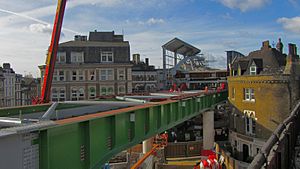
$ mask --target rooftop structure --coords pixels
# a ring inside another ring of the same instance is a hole
[[[171,86],[173,77],[171,77],[175,75],[174,73],[172,74],[168,72],[175,68],[180,61],[188,59],[190,57],[194,57],[201,52],[201,50],[177,38],[174,38],[162,46],[163,52],[163,75],[164,85],[165,89]],[[203,60],[197,60],[199,59],[197,56],[196,60],[201,62]],[[194,61],[190,63],[194,64]],[[176,74],[176,69],[175,72]]]

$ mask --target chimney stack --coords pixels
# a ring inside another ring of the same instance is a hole
[[[10,69],[10,63],[3,63],[3,69]]]
[[[297,48],[295,44],[288,43],[290,44],[288,44],[289,48],[289,55],[293,56],[297,55]]]
[[[281,53],[283,53],[283,44],[280,37],[278,40],[278,43],[276,45],[276,49]]]
[[[271,48],[268,40],[267,41],[263,41],[262,44],[262,49],[261,47],[262,50],[269,49]]]
[[[135,64],[139,64],[140,62],[140,54],[133,54],[133,61]]]
[[[149,58],[145,58],[145,62],[148,67],[149,65]]]

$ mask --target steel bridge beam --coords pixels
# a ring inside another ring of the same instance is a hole
[[[76,118],[65,121],[58,121],[59,125],[39,131],[39,140],[40,168],[47,169],[71,168],[74,169],[99,168],[113,156],[121,151],[129,148],[156,134],[160,133],[173,127],[199,114],[212,108],[214,105],[227,99],[227,91],[225,92],[180,100],[162,102],[155,104],[149,104],[144,106],[131,109],[124,109],[123,112],[114,112],[114,114],[98,113],[101,115],[87,115],[89,118]]]

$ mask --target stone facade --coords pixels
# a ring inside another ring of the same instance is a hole
[[[3,65],[3,69],[4,85],[3,84],[4,88],[4,107],[11,107],[15,106],[15,87],[16,75],[13,69],[11,68],[9,63],[4,63]]]
[[[139,56],[140,58],[139,54],[134,54],[133,57],[134,58],[133,62],[134,64],[132,70],[132,80],[133,92],[139,93],[140,92],[153,92],[158,91],[157,84],[157,71],[156,71],[154,66],[150,65],[149,64],[149,59],[147,58],[145,58],[145,62],[140,61]]]
[[[40,80],[39,78],[35,78],[26,76],[22,79],[21,84],[21,89],[22,105],[31,105],[32,103],[32,99],[40,96],[41,91]]]
[[[4,68],[0,67],[0,107],[4,107],[4,82],[3,69]]]
[[[229,96],[228,100],[231,108],[230,115],[230,129],[229,138],[232,148],[232,153],[237,159],[249,162],[260,150],[265,142],[276,128],[289,114],[293,108],[295,103],[299,98],[299,73],[295,70],[299,70],[299,57],[297,54],[295,45],[289,43],[289,54],[287,55],[282,53],[282,49],[270,48],[268,41],[266,41],[260,50],[252,52],[246,57],[238,58],[230,67],[230,77],[228,77],[228,88]]]
[[[23,75],[17,74],[16,73],[15,86],[15,106],[21,106],[22,104],[22,97],[21,82],[23,77],[21,76]]]
[[[130,61],[130,46],[128,41],[124,41],[122,35],[115,35],[114,32],[94,32],[90,32],[89,39],[85,36],[75,36],[75,40],[59,44],[59,46],[52,85],[52,101],[77,100],[85,100],[94,99],[99,96],[112,95],[132,93],[132,65]],[[41,73],[43,77],[45,66],[40,66]]]

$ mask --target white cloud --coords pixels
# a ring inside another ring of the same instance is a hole
[[[151,18],[149,19],[148,19],[146,23],[149,25],[160,24],[162,24],[166,22],[162,19],[159,19]]]
[[[49,25],[51,24],[44,25],[46,24],[31,24],[29,27],[30,31],[34,33],[47,33],[51,34],[52,30],[51,26]]]
[[[277,22],[282,24],[283,28],[289,31],[297,33],[300,33],[300,18],[299,16],[297,17],[289,18],[283,17],[278,19]]]
[[[156,25],[163,24],[166,22],[164,20],[160,18],[161,19],[157,18],[149,18],[148,20],[144,21],[139,21],[138,24],[143,25],[150,25],[151,26],[152,25]]]
[[[265,5],[272,0],[217,0],[220,2],[224,5],[230,8],[235,9],[235,8],[239,9],[243,12],[244,12],[255,9],[259,8]]]
[[[72,0],[68,2],[67,3],[67,7],[70,8],[71,8],[82,5],[98,5],[102,6],[111,7],[125,2],[125,0]]]

